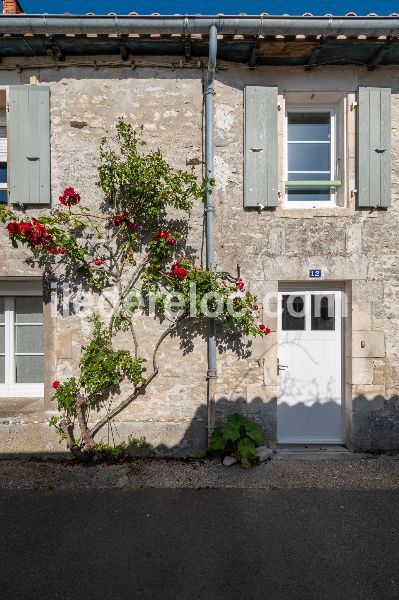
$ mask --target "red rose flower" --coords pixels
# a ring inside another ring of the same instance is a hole
[[[260,330],[263,331],[267,328],[265,326],[264,324],[260,324],[259,327]]]
[[[96,266],[100,266],[104,264],[104,260],[100,259],[102,258],[97,257],[94,261],[94,262]]]
[[[20,233],[20,224],[17,222],[10,222],[7,226],[7,228],[9,235],[16,235]]]
[[[172,237],[170,237],[168,241],[168,243],[172,245],[172,246],[176,246],[177,242],[176,238]]]
[[[52,385],[53,388],[56,389],[59,387],[60,383],[60,381],[59,380],[55,380]]]
[[[178,263],[174,263],[172,266],[172,268],[171,272],[173,276],[179,278],[179,279],[183,279],[187,277],[188,273],[186,269],[182,267],[178,266]]]
[[[236,288],[241,291],[243,291],[245,289],[245,285],[241,278],[238,278],[236,282]]]
[[[258,305],[254,304],[252,308],[253,308],[254,311],[259,311],[259,309]]]
[[[265,335],[267,335],[271,333],[271,329],[270,328],[266,328],[264,331]]]
[[[116,215],[113,219],[114,225],[118,226],[119,225],[120,225],[129,219],[129,217],[128,212],[124,212],[124,213],[120,215]]]
[[[129,219],[129,215],[127,211],[125,211],[125,212],[119,215],[117,215],[113,218],[113,222],[115,226],[120,226],[124,224],[125,224],[127,228],[131,231],[135,231],[137,227],[137,225]]]
[[[137,225],[134,223],[128,220],[124,222],[126,223],[125,224],[128,229],[133,232],[137,229]]]
[[[58,251],[56,247],[55,246],[52,246],[48,247],[48,252],[54,255],[58,253]]]
[[[80,195],[75,191],[73,187],[69,187],[64,190],[63,194],[59,198],[60,203],[64,205],[65,206],[71,206],[75,205],[79,203],[81,199]]]

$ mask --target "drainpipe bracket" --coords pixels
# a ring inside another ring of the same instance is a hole
[[[212,380],[217,379],[218,375],[216,370],[208,370],[206,379],[208,380]]]

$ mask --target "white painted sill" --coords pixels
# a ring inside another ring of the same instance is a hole
[[[44,384],[18,384],[10,385],[0,384],[0,402],[2,398],[29,398],[42,399],[44,396]]]

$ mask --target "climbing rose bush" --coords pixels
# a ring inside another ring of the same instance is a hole
[[[143,138],[127,123],[121,119],[116,125],[117,143],[113,145],[104,139],[101,144],[98,170],[99,186],[102,191],[101,210],[86,203],[84,196],[73,187],[67,187],[60,196],[57,206],[37,217],[29,217],[4,207],[0,207],[0,219],[5,225],[13,247],[24,246],[29,250],[34,261],[44,267],[53,279],[59,273],[79,287],[90,289],[93,296],[102,297],[109,311],[105,316],[93,313],[90,319],[92,331],[90,341],[82,348],[79,374],[64,380],[56,378],[52,385],[59,414],[50,421],[76,457],[81,458],[95,455],[99,447],[95,436],[141,394],[145,392],[160,370],[157,359],[160,346],[171,335],[180,335],[184,344],[184,321],[194,333],[202,327],[206,314],[214,311],[219,324],[235,335],[267,335],[271,330],[259,322],[260,310],[255,297],[246,288],[243,279],[205,270],[196,257],[187,255],[185,236],[192,204],[203,199],[213,182],[199,181],[195,173],[173,169],[158,150],[145,152]],[[145,318],[151,303],[155,306],[159,332],[150,361],[141,356],[136,322],[138,317]],[[164,319],[168,296],[179,296],[181,307],[172,318]],[[126,349],[116,348],[115,339],[120,330],[131,336],[131,342]],[[110,289],[117,295],[112,301],[109,296]]]

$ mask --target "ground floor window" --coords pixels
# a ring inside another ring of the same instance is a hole
[[[22,396],[34,397],[43,395],[44,368],[43,335],[43,301],[41,296],[0,296],[0,396]]]

